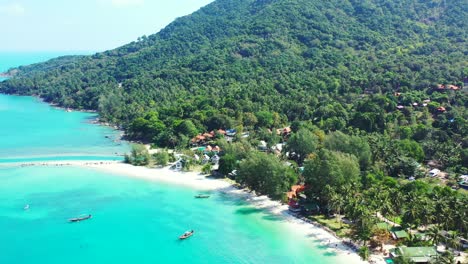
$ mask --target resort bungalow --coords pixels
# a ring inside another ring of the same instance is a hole
[[[215,133],[212,131],[208,133],[209,132],[207,132],[202,135],[208,140],[210,140],[214,138],[215,137]]]
[[[178,171],[182,169],[183,167],[183,160],[181,159],[179,159],[170,166],[170,169]]]
[[[210,157],[206,154],[203,154],[202,164],[205,164],[209,162],[210,161]]]
[[[440,172],[440,170],[438,169],[434,169],[430,170],[428,174],[429,174],[430,177],[434,177],[438,175]]]
[[[403,247],[398,247],[394,250],[389,253],[392,258],[396,258],[401,256],[406,259],[410,260],[413,263],[432,263],[432,261],[436,258],[438,253],[437,252],[435,247],[409,247],[401,246]]]
[[[259,143],[258,148],[259,151],[266,152],[268,150],[267,145],[268,144],[264,141],[262,139]]]
[[[236,129],[229,129],[227,130],[226,131],[226,136],[233,137],[235,136],[237,132]]]
[[[202,145],[206,143],[206,136],[205,138],[202,134],[198,135],[191,139],[191,141],[192,145],[196,146],[198,145]]]
[[[441,106],[437,108],[437,111],[442,112],[446,112],[446,108],[442,106]]]
[[[210,132],[206,132],[202,134],[200,134],[191,139],[192,146],[193,145],[197,146],[200,145],[204,145],[208,143],[210,141],[215,138],[216,134],[215,130]],[[217,133],[224,135],[226,131],[222,130],[218,130]]]
[[[211,160],[212,164],[217,165],[218,165],[220,158],[216,153],[212,158],[211,156]]]
[[[460,177],[460,181],[458,183],[460,188],[462,188],[466,190],[468,190],[468,175],[463,175],[461,176]]]
[[[216,146],[212,148],[212,151],[216,153],[218,153],[222,150],[221,149],[220,147],[216,145]]]
[[[286,194],[288,201],[289,210],[293,212],[298,212],[302,211],[302,207],[300,203],[304,200],[301,195],[301,192],[305,191],[305,186],[303,185],[294,185],[291,187],[291,191],[287,192],[286,193]]]
[[[279,143],[271,147],[272,153],[273,151],[276,155],[280,155],[283,149],[284,143]]]
[[[409,236],[407,232],[403,230],[395,230],[391,232],[392,238],[395,240],[400,240],[409,238]]]
[[[460,87],[452,84],[446,85],[442,84],[438,84],[437,86],[437,90],[453,90],[455,91],[460,89]]]
[[[284,138],[290,135],[291,131],[292,131],[290,127],[284,127],[286,128],[281,128],[276,130],[276,134],[283,137]]]

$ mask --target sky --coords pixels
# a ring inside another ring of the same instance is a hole
[[[65,0],[0,0],[0,52],[11,51],[90,51],[97,52],[112,49],[135,40],[140,36],[154,34],[166,26],[176,18],[190,14],[214,0]]]

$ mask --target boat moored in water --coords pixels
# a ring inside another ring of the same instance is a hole
[[[211,196],[209,195],[203,194],[199,194],[193,197],[198,198],[208,198]]]
[[[93,216],[90,214],[86,215],[84,215],[77,217],[69,219],[69,222],[79,222],[81,221],[90,219]]]
[[[179,237],[179,239],[183,240],[184,239],[188,238],[194,234],[194,230],[190,230],[192,231],[186,231],[184,234]]]

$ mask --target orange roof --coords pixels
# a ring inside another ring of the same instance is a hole
[[[203,136],[209,138],[213,138],[211,137],[215,136],[210,133],[204,133]]]
[[[297,197],[298,193],[303,192],[306,188],[306,186],[304,185],[294,185],[291,187],[291,191],[287,192],[286,193],[287,197],[290,199]]]
[[[438,106],[437,110],[443,112],[444,112],[446,111],[445,107],[441,107],[443,106],[439,107]]]
[[[284,127],[286,128],[277,129],[276,132],[278,135],[283,134],[287,134],[291,132],[291,128],[289,127]]]
[[[297,193],[302,192],[305,190],[305,186],[303,185],[293,185],[291,188],[292,191]]]
[[[205,140],[205,137],[201,135],[198,135],[194,137],[194,139],[193,137],[191,141],[193,142],[197,142],[201,140]]]
[[[221,129],[219,129],[216,131],[220,134],[225,135],[226,133],[226,131]]]
[[[441,84],[438,84],[437,88],[440,89],[445,89],[445,85]]]
[[[212,149],[212,148],[209,144],[206,148],[207,151],[211,151]]]
[[[215,151],[220,152],[221,150],[219,146],[215,146],[213,149],[213,151]]]
[[[288,199],[291,199],[296,197],[296,192],[292,191],[286,193]]]
[[[453,90],[457,90],[460,88],[457,86],[453,85],[449,85],[448,88]]]

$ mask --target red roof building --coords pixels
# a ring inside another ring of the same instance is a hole
[[[306,188],[305,185],[294,185],[291,187],[291,191],[290,191],[286,193],[289,200],[290,199],[297,198],[297,197],[301,191],[302,192],[305,191]]]
[[[445,107],[441,107],[443,106],[439,107],[436,109],[440,112],[445,112],[446,111]]]

